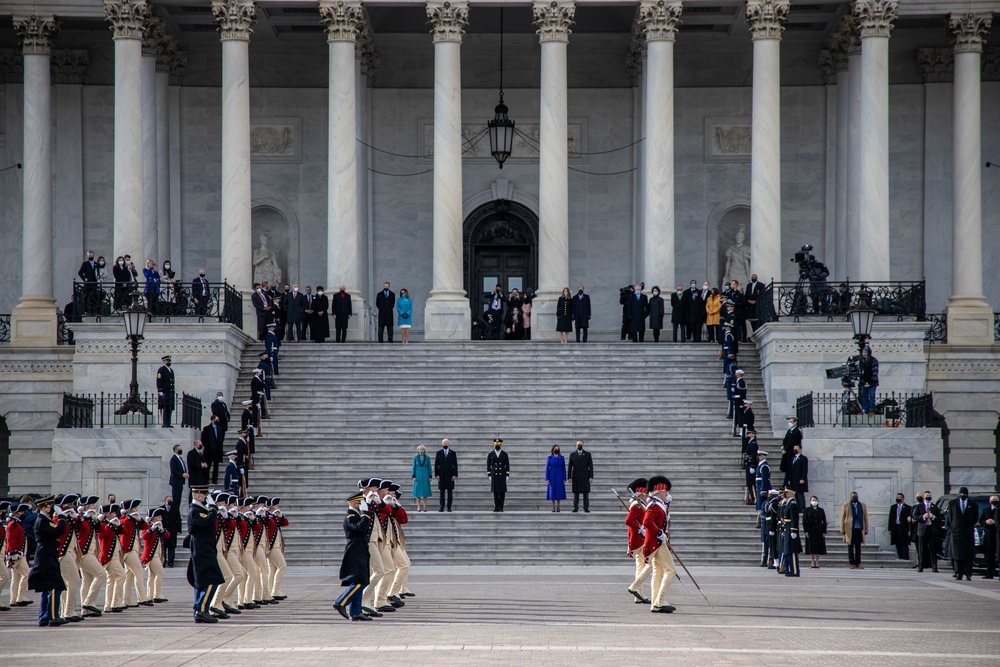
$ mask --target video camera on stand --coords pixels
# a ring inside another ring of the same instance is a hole
[[[860,378],[861,373],[860,364],[862,357],[859,355],[855,355],[848,358],[847,362],[843,365],[828,369],[825,371],[827,379],[840,379],[843,387],[847,389],[851,389],[855,387]]]

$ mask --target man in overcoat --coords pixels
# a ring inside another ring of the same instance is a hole
[[[354,621],[368,621],[372,618],[362,612],[362,592],[370,582],[369,538],[372,528],[372,513],[360,490],[347,498],[348,510],[343,522],[343,528],[347,541],[339,574],[344,591],[333,604],[334,609],[346,619]]]
[[[502,439],[496,438],[494,442],[494,451],[490,452],[487,458],[487,474],[491,482],[491,488],[494,498],[494,512],[504,512],[505,495],[507,490],[507,479],[510,471],[509,458],[506,452],[502,451]]]
[[[457,455],[450,447],[449,439],[443,439],[441,449],[436,453],[434,467],[434,476],[438,483],[440,498],[439,512],[444,512],[446,508],[451,513],[453,492],[458,475]]]
[[[187,573],[188,582],[195,588],[194,613],[195,623],[217,623],[218,619],[210,614],[210,605],[218,589],[226,581],[219,565],[216,542],[216,524],[218,516],[214,500],[208,495],[208,486],[192,486],[192,503],[187,514],[188,528],[187,546],[191,552]]]
[[[62,591],[66,590],[66,585],[62,576],[58,553],[58,537],[67,529],[67,522],[60,516],[53,516],[55,496],[48,496],[35,501],[38,514],[34,526],[36,546],[33,563],[28,578],[28,585],[31,590],[41,593],[41,603],[39,608],[38,625],[54,627],[65,624],[69,621],[61,617],[59,608]]]
[[[959,491],[959,497],[950,501],[948,508],[948,515],[951,532],[950,554],[955,564],[954,578],[960,579],[964,576],[967,580],[971,580],[972,570],[975,553],[975,526],[979,518],[979,509],[977,503],[968,499],[969,492],[967,487],[961,487]]]
[[[381,291],[377,294],[375,302],[378,313],[378,342],[384,342],[383,334],[386,329],[389,344],[393,342],[393,324],[395,312],[395,304],[396,300],[394,292],[390,291],[390,282],[385,282]]]
[[[590,452],[586,451],[582,440],[577,440],[576,449],[569,457],[568,475],[572,481],[572,491],[574,495],[574,503],[573,512],[578,512],[579,508],[580,495],[583,495],[584,512],[589,514],[589,495],[594,473],[592,458]]]

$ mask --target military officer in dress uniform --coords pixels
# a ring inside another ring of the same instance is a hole
[[[227,581],[225,586],[220,588],[220,593],[216,596],[215,607],[227,615],[238,615],[242,613],[239,607],[239,595],[247,575],[242,566],[240,556],[240,541],[236,538],[239,533],[237,527],[237,520],[240,516],[238,504],[239,499],[236,495],[222,493],[216,500],[221,512],[224,503],[225,519],[220,519],[221,533],[221,546],[223,557],[232,576]]]
[[[744,467],[746,491],[745,496],[745,504],[757,506],[759,498],[756,487],[756,471],[758,460],[758,445],[755,431],[750,431],[746,434],[748,439],[744,451],[744,458],[743,463]]]
[[[239,451],[233,450],[227,453],[228,463],[225,471],[224,482],[224,490],[231,494],[238,496],[240,490],[242,475],[237,460],[239,456]]]
[[[153,603],[161,603],[169,601],[163,596],[162,584],[164,571],[163,565],[164,559],[164,551],[163,544],[170,536],[170,532],[165,529],[163,521],[167,514],[167,510],[163,506],[147,511],[148,521],[142,531],[143,548],[139,559],[147,572],[147,581],[146,588],[147,596]]]
[[[635,560],[635,578],[627,590],[634,597],[637,604],[649,604],[651,600],[642,596],[642,589],[652,572],[652,567],[643,554],[643,547],[645,531],[642,525],[644,519],[648,501],[647,482],[646,478],[639,478],[632,482],[628,487],[632,494],[625,521],[628,530],[627,541],[627,554]]]
[[[209,612],[212,616],[221,619],[228,619],[229,615],[223,607],[225,594],[230,591],[235,581],[235,577],[227,561],[224,544],[224,522],[229,518],[227,508],[228,494],[220,491],[210,491],[209,496],[214,502],[217,515],[214,527],[214,540],[217,563],[223,577],[222,585],[216,588],[208,604]]]
[[[733,423],[732,436],[737,437],[742,436],[742,431],[744,405],[748,390],[746,382],[744,379],[744,371],[736,368],[733,372],[734,379],[731,400],[731,410],[733,418]]]
[[[194,619],[196,623],[217,623],[218,619],[212,616],[208,608],[218,587],[225,581],[219,566],[215,542],[215,528],[218,515],[214,502],[207,494],[208,490],[207,486],[192,487],[192,501],[187,515],[188,531],[187,546],[190,550],[190,558],[188,566],[188,580],[195,589],[194,604]]]
[[[276,375],[279,374],[279,368],[278,359],[280,343],[275,332],[276,324],[273,322],[267,325],[267,333],[264,339],[265,345],[265,350],[271,365],[272,373]]]
[[[771,511],[772,505],[778,501],[781,492],[775,489],[771,489],[763,494],[767,496],[762,505],[759,518],[760,530],[760,538],[762,545],[760,566],[770,569],[776,569],[775,561],[776,557],[774,545],[776,540],[775,531],[775,518]]]
[[[101,507],[100,522],[98,526],[99,562],[105,568],[106,579],[104,613],[120,613],[127,608],[123,602],[125,572],[119,557],[118,542],[118,536],[121,531],[121,525],[119,517],[120,506],[116,504],[110,504]]]
[[[669,549],[669,506],[672,499],[669,493],[671,482],[665,476],[653,476],[647,481],[650,497],[642,525],[644,530],[643,557],[652,565],[651,600],[651,613],[672,613],[676,607],[667,603],[667,595],[672,581],[676,576],[676,570]]]
[[[362,591],[366,586],[370,587],[370,536],[372,532],[372,517],[369,505],[365,499],[365,494],[363,489],[351,495],[347,500],[348,506],[347,513],[343,521],[343,528],[347,541],[339,574],[344,591],[333,604],[334,609],[345,618],[354,621],[371,621],[371,617],[363,612],[362,603]]]
[[[250,440],[251,436],[248,430],[243,429],[238,432],[238,438],[235,449],[237,454],[236,463],[240,472],[239,489],[238,494],[242,497],[248,493],[248,473],[251,460]]]
[[[81,500],[81,518],[77,526],[77,537],[80,556],[80,568],[82,577],[81,592],[83,616],[98,617],[102,615],[102,610],[95,605],[102,585],[107,582],[107,573],[99,559],[100,549],[98,535],[101,522],[98,518],[97,502],[101,499],[97,496],[89,496]]]
[[[770,479],[770,467],[767,460],[768,452],[758,449],[757,454],[757,464],[754,475],[754,480],[756,496],[756,508],[758,512],[761,512],[767,500],[768,493],[772,487]]]
[[[781,520],[783,526],[781,548],[785,577],[799,577],[799,559],[798,554],[802,552],[801,540],[799,536],[799,510],[795,491],[785,488],[784,493],[787,501],[782,505]]]
[[[47,496],[36,501],[37,517],[34,526],[36,548],[32,565],[28,577],[28,585],[32,591],[41,593],[41,603],[39,608],[38,625],[54,627],[69,623],[59,614],[61,593],[67,588],[62,576],[58,556],[58,538],[66,529],[66,521],[59,515],[54,513],[55,496]]]
[[[76,612],[80,604],[80,593],[81,579],[79,565],[79,547],[76,534],[80,516],[76,509],[76,504],[80,497],[76,494],[64,494],[56,497],[58,512],[64,520],[65,528],[58,538],[57,549],[61,574],[67,587],[61,594],[60,606],[62,617],[71,622],[78,622],[83,620],[83,615]]]
[[[505,495],[507,490],[507,481],[510,471],[509,458],[506,452],[502,451],[503,440],[498,438],[494,440],[494,451],[489,453],[487,460],[487,474],[491,482],[491,490],[494,496],[494,512],[504,512]]]
[[[267,604],[279,604],[278,600],[274,600],[271,592],[267,584],[268,578],[266,525],[267,505],[269,498],[265,496],[257,496],[252,506],[255,517],[253,529],[256,546],[254,553],[254,559],[258,573],[258,580],[255,584],[255,589],[260,591],[261,595],[260,599],[255,598],[255,602],[262,605]]]
[[[165,428],[171,427],[171,419],[175,397],[175,379],[173,370],[170,368],[171,364],[171,357],[167,355],[161,358],[163,365],[158,369],[156,379],[156,384],[158,395],[158,404],[162,417],[162,426]]]

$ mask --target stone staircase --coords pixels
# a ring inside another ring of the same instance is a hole
[[[753,508],[743,506],[743,472],[738,468],[739,440],[728,436],[725,395],[716,345],[600,343],[560,345],[556,343],[505,344],[470,342],[399,345],[301,343],[282,346],[277,389],[272,394],[271,419],[264,422],[251,479],[252,492],[279,496],[292,524],[286,529],[289,563],[305,565],[338,565],[342,551],[341,519],[345,497],[362,477],[379,476],[400,482],[410,522],[405,529],[413,561],[443,565],[460,553],[463,564],[551,564],[555,554],[574,564],[625,564],[623,511],[611,488],[623,493],[635,477],[663,473],[673,481],[672,534],[674,545],[688,564],[753,564],[760,553]],[[567,460],[576,439],[583,439],[594,458],[595,471],[590,514],[573,514],[569,482],[562,512],[555,515],[545,497],[544,467],[551,445],[559,443]],[[438,513],[435,480],[427,514],[415,512],[409,472],[416,445],[423,443],[433,457],[443,437],[449,438],[460,463],[453,513]],[[512,461],[504,514],[494,514],[484,461],[498,435]],[[759,425],[769,424],[755,349],[745,345],[742,360]],[[249,381],[259,353],[257,345],[248,348],[233,404],[249,397]],[[760,438],[762,448],[780,451],[780,442]]]

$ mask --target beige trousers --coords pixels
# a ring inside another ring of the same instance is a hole
[[[387,598],[395,576],[395,565],[392,552],[394,551],[386,539],[380,545],[380,556],[386,573],[380,581],[375,593],[375,607],[389,605]]]
[[[0,594],[7,585],[11,578],[11,574],[10,570],[6,565],[2,558],[0,558]],[[0,605],[2,605],[2,600],[0,600]]]
[[[272,596],[270,591],[267,587],[268,569],[266,554],[266,546],[262,544],[257,547],[253,556],[257,571],[257,576],[254,585],[255,593],[260,595],[260,597],[255,597],[254,600],[271,600]]]
[[[233,580],[222,599],[233,607],[237,607],[241,603],[241,592],[243,591],[245,582],[247,578],[247,573],[242,564],[238,543],[238,535],[234,541],[226,557],[229,567],[233,574]]]
[[[104,611],[109,612],[112,608],[116,608],[124,606],[124,593],[125,573],[124,568],[118,554],[114,555],[105,567],[107,578],[107,583],[105,591],[105,602]]]
[[[136,594],[138,594],[138,602],[144,602],[149,599],[146,593],[146,588],[143,584],[144,580],[143,572],[143,568],[137,551],[133,550],[123,555],[123,566],[126,572],[124,590],[125,604],[130,606],[136,604]]]
[[[635,560],[635,579],[629,587],[629,589],[637,592],[642,593],[642,589],[645,583],[650,577],[652,573],[652,565],[644,560],[642,546],[630,553]]]
[[[662,544],[650,557],[652,564],[651,601],[651,607],[664,606],[668,604],[666,598],[672,581],[676,576],[676,571],[672,557],[666,544]]]
[[[60,569],[66,588],[61,594],[60,613],[62,618],[68,618],[79,614],[81,578],[78,559],[79,549],[71,547],[64,556],[60,558]],[[69,538],[75,540],[75,535]]]
[[[146,594],[148,599],[163,599],[162,585],[164,573],[163,562],[161,557],[160,548],[158,548],[152,559],[146,567],[147,573]]]
[[[404,548],[400,545],[392,549],[392,554],[395,571],[392,584],[389,588],[388,595],[393,595],[397,596],[406,591],[406,587],[410,565],[410,561]]]
[[[255,582],[260,581],[256,571],[256,565],[252,553],[253,543],[252,538],[247,546],[243,551],[241,557],[241,562],[244,572],[244,582],[241,588],[240,597],[244,605],[260,599],[260,597],[255,597]]]
[[[283,554],[277,543],[267,554],[268,570],[268,585],[271,596],[283,596],[281,585],[286,569],[286,562]]]
[[[81,596],[83,605],[94,607],[102,585],[107,582],[107,573],[104,567],[100,563],[98,558],[93,552],[82,556],[80,561],[82,576]]]
[[[375,608],[376,589],[383,578],[386,574],[386,569],[382,561],[381,553],[378,543],[369,542],[370,572],[370,582],[363,592],[362,605],[371,608]]]
[[[26,557],[22,557],[15,562],[11,568],[11,578],[10,601],[11,605],[26,599],[27,587],[27,581],[30,570]]]
[[[221,551],[217,551],[217,561],[224,578],[223,584],[218,586],[211,602],[210,607],[220,610],[223,610],[222,602],[227,599],[225,593],[233,584],[235,580],[234,574],[228,563],[225,553]]]

